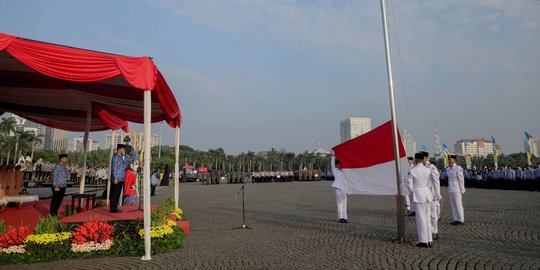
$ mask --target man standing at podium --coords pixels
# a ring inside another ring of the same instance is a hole
[[[122,211],[118,209],[118,204],[121,192],[124,186],[125,172],[128,167],[129,169],[129,164],[138,158],[138,156],[131,146],[123,144],[117,144],[117,153],[113,156],[112,160],[111,173],[111,185],[110,192],[111,190],[110,199],[110,213],[117,213]],[[128,153],[126,156],[126,148],[129,147]]]

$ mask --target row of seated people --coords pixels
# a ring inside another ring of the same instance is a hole
[[[21,166],[12,164],[6,165],[0,165],[0,211],[2,211],[10,202],[15,203],[20,207],[24,202],[36,202],[39,200],[38,196],[31,196],[23,195],[26,193],[23,184],[23,171],[21,171]]]

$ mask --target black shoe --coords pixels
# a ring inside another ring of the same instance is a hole
[[[433,247],[433,243],[431,242],[429,242],[428,245],[429,248],[432,248]]]
[[[340,224],[341,223],[344,223],[344,219],[339,219]]]
[[[432,238],[434,239],[432,240],[438,240],[439,238],[438,234],[434,234]]]
[[[454,221],[448,224],[452,225],[457,225],[461,222],[457,221]]]
[[[464,225],[464,223],[460,221],[455,221],[458,223],[455,225]]]
[[[416,213],[413,211],[409,213],[408,216],[416,216]]]
[[[343,219],[343,223],[348,223],[348,220],[347,219]]]
[[[415,246],[417,247],[421,247],[428,248],[429,247],[427,243],[418,242]]]

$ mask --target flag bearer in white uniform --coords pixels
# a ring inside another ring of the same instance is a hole
[[[347,185],[345,176],[342,171],[339,160],[335,160],[335,156],[332,156],[331,161],[331,167],[334,179],[332,186],[335,190],[336,199],[337,203],[337,209],[339,221],[341,223],[348,223],[347,216]]]
[[[464,211],[462,201],[462,194],[465,193],[464,176],[462,167],[456,164],[456,155],[449,155],[449,165],[446,169],[448,177],[448,188],[451,207],[454,221],[449,224],[454,225],[459,225],[463,224],[464,220]]]
[[[413,202],[416,212],[416,222],[419,241],[416,245],[418,247],[432,247],[432,239],[430,219],[431,213],[431,208],[430,204],[433,199],[433,194],[429,187],[429,181],[431,170],[424,166],[423,161],[424,161],[424,157],[422,153],[417,153],[415,156],[416,165],[410,169],[407,180],[407,185],[409,192],[413,194]]]
[[[433,200],[431,203],[431,216],[430,220],[431,220],[432,231],[433,237],[435,240],[439,238],[438,233],[438,221],[440,217],[440,202],[442,198],[440,191],[440,175],[437,167],[429,162],[429,152],[421,152],[424,156],[424,165],[431,170],[429,182],[429,187],[433,194]]]

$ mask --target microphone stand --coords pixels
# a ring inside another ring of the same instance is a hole
[[[238,192],[237,192],[236,196],[237,198],[241,191],[242,193],[242,226],[233,228],[234,229],[252,229],[246,225],[245,222],[245,185],[249,182],[245,181],[246,178],[244,177],[243,185],[242,186]]]

